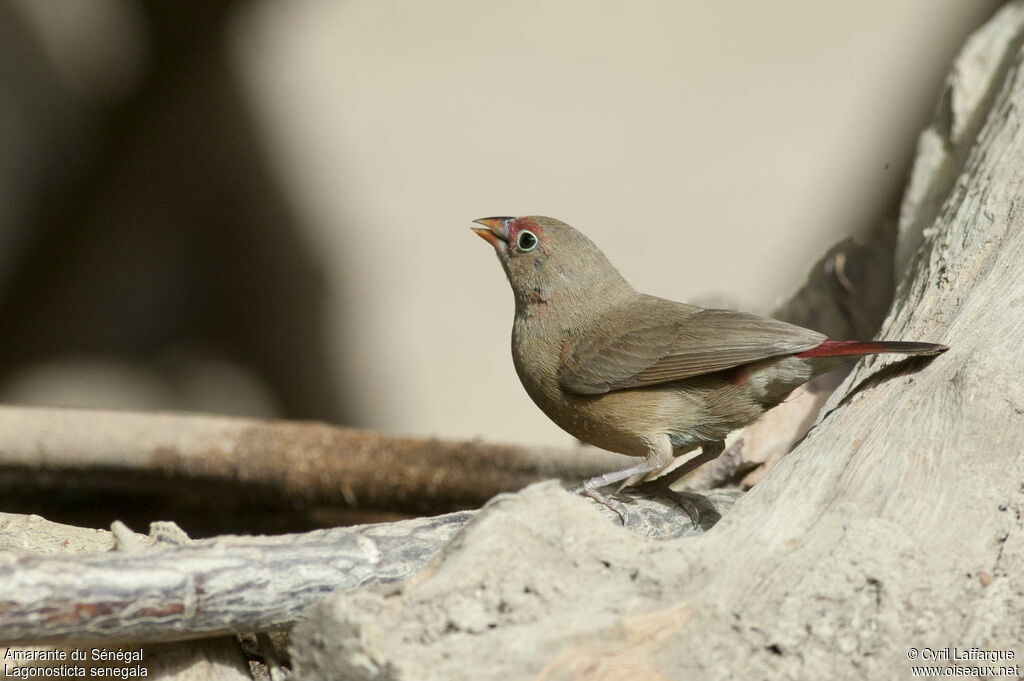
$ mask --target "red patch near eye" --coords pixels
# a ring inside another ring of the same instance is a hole
[[[543,232],[535,222],[529,218],[516,218],[510,222],[508,227],[509,233],[508,240],[510,244],[516,244],[518,232],[524,229],[528,230],[537,236],[538,240],[544,241],[544,236]]]

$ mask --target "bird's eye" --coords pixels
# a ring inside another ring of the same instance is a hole
[[[537,246],[539,242],[535,234],[527,230],[521,230],[518,235],[516,242],[518,249],[522,252],[528,252],[534,250]]]

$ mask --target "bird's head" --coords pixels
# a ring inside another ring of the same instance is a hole
[[[472,230],[493,246],[504,269],[516,299],[517,309],[538,303],[591,301],[590,306],[612,304],[620,297],[632,293],[632,289],[599,249],[585,236],[572,227],[556,219],[540,216],[494,217],[478,219],[473,222],[483,226]]]

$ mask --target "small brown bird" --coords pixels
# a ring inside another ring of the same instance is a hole
[[[665,466],[676,456],[701,448],[701,452],[671,474],[674,480],[721,454],[728,433],[753,421],[786,398],[794,388],[856,356],[883,353],[938,355],[948,347],[932,343],[834,341],[815,331],[752,314],[694,306],[637,293],[591,241],[569,225],[545,216],[483,218],[474,222],[484,227],[472,229],[494,247],[516,298],[511,350],[516,372],[530,397],[553,422],[579,439],[598,447],[644,459],[634,466],[588,480],[576,490],[624,514],[597,491],[603,486],[640,478]]]

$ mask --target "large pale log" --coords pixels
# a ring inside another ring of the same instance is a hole
[[[982,123],[953,127],[961,138],[945,141],[965,151],[962,164],[931,166],[923,148],[914,181],[939,193],[923,203],[942,206],[920,231],[904,229],[900,249],[909,264],[881,337],[947,343],[952,349],[930,363],[885,357],[862,362],[833,395],[807,437],[756,485],[710,533],[662,543],[638,538],[600,521],[590,507],[553,486],[533,487],[485,510],[428,569],[396,595],[370,589],[330,598],[292,633],[295,670],[302,679],[458,679],[909,678],[912,665],[934,665],[939,675],[962,675],[965,667],[992,666],[1002,675],[1019,676],[1024,646],[1024,219],[1024,57],[1024,3],[1007,4],[961,55],[938,116]],[[986,658],[943,662],[925,652],[974,648]],[[953,168],[955,182],[942,177]]]
[[[329,592],[355,589],[368,584],[395,583],[406,579],[427,564],[475,514],[473,510],[434,517],[269,537],[230,536],[172,544],[132,533],[120,525],[114,533],[65,526],[32,517],[0,514],[0,551],[13,549],[17,552],[0,553],[0,643],[72,641],[155,642],[288,627]],[[630,502],[629,531],[641,536],[672,538],[704,531],[670,500],[634,499]],[[738,492],[721,491],[710,494],[703,502],[702,525],[709,526],[731,507]],[[162,526],[150,534],[183,540]],[[600,507],[609,525],[620,521],[611,510]],[[62,550],[94,551],[62,556]],[[95,552],[113,546],[119,550]]]

